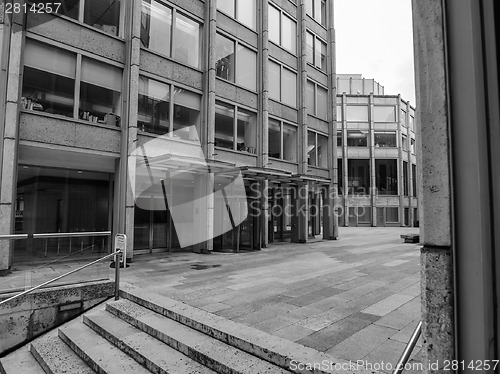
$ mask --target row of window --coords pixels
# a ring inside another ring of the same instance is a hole
[[[376,147],[397,148],[397,137],[395,131],[374,131],[374,146]],[[366,130],[347,130],[347,134],[346,145],[350,147],[367,147],[369,143],[368,139],[370,133]],[[401,144],[403,151],[409,151],[407,135],[402,135],[402,144]],[[342,146],[342,131],[338,130],[337,133],[337,146]],[[412,138],[410,144],[411,153],[415,154],[415,139]]]
[[[348,122],[369,122],[369,106],[365,105],[345,105],[345,112],[342,111],[342,105],[337,104],[337,121],[343,121],[344,119]],[[372,118],[373,122],[386,123],[392,122],[397,122],[396,115],[396,106],[391,106],[375,105],[373,108]],[[401,119],[403,127],[407,127],[406,120],[406,111],[401,110]],[[409,128],[414,131],[414,116],[410,115],[409,118]]]
[[[347,186],[343,186],[343,159],[337,159],[339,193],[343,194],[347,193],[350,194],[367,195],[370,193],[371,187],[375,187],[376,194],[381,195],[398,195],[398,160],[394,159],[375,159],[375,186],[371,186],[370,159],[347,159]],[[403,195],[409,196],[408,162],[403,162]],[[411,196],[417,196],[416,169],[416,164],[411,164],[412,185]]]

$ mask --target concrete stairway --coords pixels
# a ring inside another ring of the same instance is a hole
[[[329,362],[331,367],[346,361],[336,360],[322,353],[289,341],[231,321],[171,299],[130,287],[121,291],[122,299],[107,303],[33,341],[28,349],[22,348],[0,360],[0,372],[8,374],[15,373],[114,373],[171,373],[175,374],[216,373],[240,374],[279,373],[329,373],[337,370],[310,368],[300,364]]]

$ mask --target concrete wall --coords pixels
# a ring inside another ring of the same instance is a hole
[[[73,285],[62,286],[55,288],[42,289],[14,300],[1,307],[0,318],[0,355],[17,347],[77,316],[114,295],[114,281],[106,280]],[[5,294],[0,297],[0,302],[14,295],[13,294]]]

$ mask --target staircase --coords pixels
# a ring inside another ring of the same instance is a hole
[[[263,373],[329,373],[338,371],[327,368],[315,369],[299,364],[328,362],[332,365],[346,363],[315,350],[237,323],[163,296],[148,293],[140,289],[129,287],[121,291],[122,300],[107,302],[82,316],[36,339],[27,347],[21,348],[0,360],[0,372],[7,374],[69,373],[73,374],[100,373],[134,374],[153,373],[193,374],[198,373],[258,374]]]

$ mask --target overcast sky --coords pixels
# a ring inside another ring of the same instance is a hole
[[[338,74],[362,74],[364,78],[372,78],[379,83],[384,86],[385,94],[402,95],[402,99],[410,102],[415,107],[415,98],[413,61],[413,40],[411,6],[411,0],[334,0],[337,57],[336,64]]]

